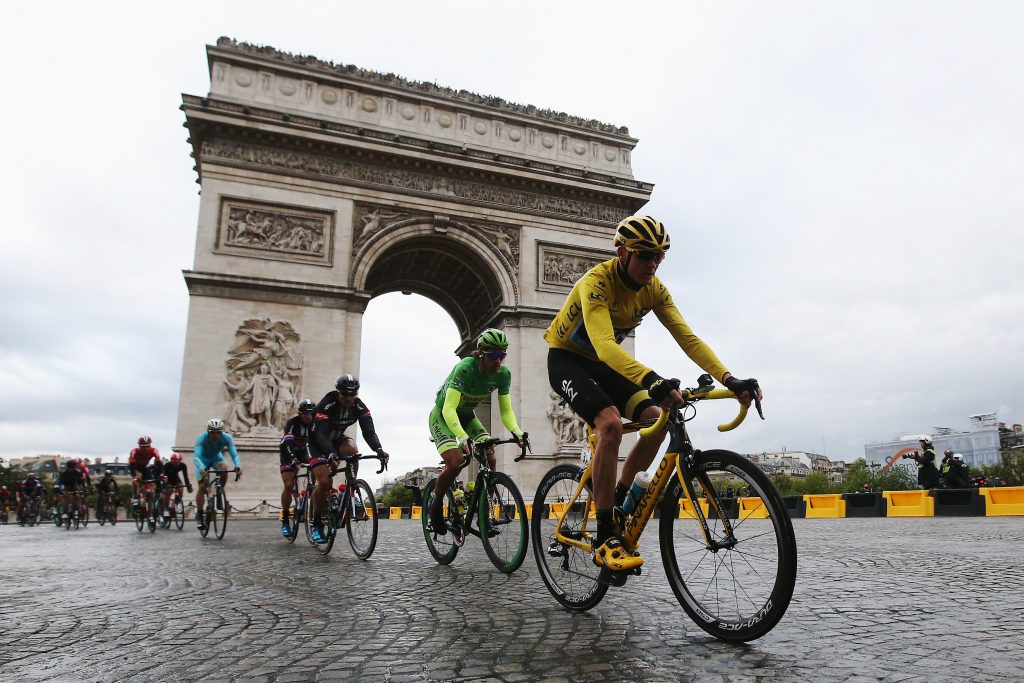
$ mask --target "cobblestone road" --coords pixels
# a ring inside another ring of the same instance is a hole
[[[667,585],[651,535],[644,576],[612,592],[592,611],[576,615],[558,608],[541,583],[531,554],[519,572],[509,577],[494,571],[477,540],[471,538],[452,566],[438,566],[426,552],[417,521],[383,521],[378,549],[368,563],[355,559],[342,537],[330,556],[321,557],[305,544],[288,545],[275,538],[276,525],[266,522],[233,523],[223,541],[201,540],[193,528],[140,535],[129,525],[73,531],[0,527],[0,680],[6,681],[222,680],[227,681],[609,681],[887,680],[898,681],[1024,680],[1024,518],[794,520],[801,552],[797,592],[784,620],[767,636],[746,646],[723,644],[707,636],[686,618]]]

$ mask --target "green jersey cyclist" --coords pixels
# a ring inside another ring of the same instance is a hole
[[[664,429],[638,440],[624,463],[616,485],[615,480],[623,417],[633,420],[658,418],[662,407],[681,402],[678,380],[665,379],[623,351],[620,344],[651,310],[690,359],[749,404],[755,392],[760,401],[761,393],[756,381],[734,378],[709,347],[687,326],[668,291],[655,274],[671,244],[662,222],[648,216],[631,216],[618,223],[614,240],[616,257],[595,266],[576,282],[566,301],[543,335],[549,346],[548,367],[550,385],[597,434],[598,439],[593,458],[593,496],[596,507],[597,527],[594,562],[613,571],[631,571],[643,564],[641,556],[625,552],[613,514],[613,506],[621,506],[635,474],[650,467],[665,436]]]
[[[474,408],[497,389],[499,406],[502,422],[522,447],[523,433],[518,424],[510,401],[511,372],[503,364],[509,344],[507,337],[500,329],[486,329],[479,338],[476,350],[468,357],[459,361],[438,390],[435,405],[429,416],[430,434],[446,466],[436,479],[435,494],[429,512],[431,529],[438,534],[447,533],[447,527],[443,514],[444,493],[456,478],[464,461],[464,456],[470,453],[469,441],[489,438],[488,433],[474,413]],[[495,469],[495,457],[492,449],[488,453],[489,467]]]

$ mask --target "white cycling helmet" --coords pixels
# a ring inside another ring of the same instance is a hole
[[[213,418],[208,421],[207,427],[207,431],[213,431],[218,432],[223,431],[224,427],[223,420],[218,418]]]

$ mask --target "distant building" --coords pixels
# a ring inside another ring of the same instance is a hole
[[[49,474],[51,477],[61,470],[65,463],[70,459],[63,456],[54,454],[43,454],[43,455],[24,457],[26,458],[14,458],[10,460],[10,466],[13,470],[25,472],[34,472],[38,474]]]
[[[946,449],[962,454],[967,465],[974,467],[1000,464],[1000,447],[1004,432],[1000,431],[995,412],[970,416],[970,425],[969,432],[947,427],[934,427],[931,435],[908,434],[886,441],[875,442],[865,445],[865,459],[870,463],[884,463],[898,452],[907,448],[917,448],[920,436],[929,436],[939,458]],[[1012,430],[1009,430],[1008,438],[1012,438]]]
[[[375,494],[376,497],[382,497],[388,493],[394,488],[408,485],[421,487],[429,480],[436,477],[440,471],[440,467],[422,467],[415,470],[411,471],[399,476],[392,480],[381,485],[380,489]]]

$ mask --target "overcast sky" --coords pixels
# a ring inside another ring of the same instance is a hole
[[[642,3],[387,3],[206,2],[177,2],[154,12],[147,3],[19,3],[7,9],[0,33],[4,64],[3,224],[0,245],[0,458],[49,452],[123,458],[141,432],[151,434],[164,452],[173,445],[188,298],[180,270],[192,267],[199,201],[180,106],[181,93],[205,95],[210,85],[204,46],[221,35],[624,125],[640,140],[632,159],[636,177],[657,185],[647,211],[667,223],[674,246],[661,271],[686,319],[736,374],[762,380],[767,422],[754,421],[713,443],[747,452],[781,449],[818,451],[838,460],[862,456],[864,443],[939,426],[965,427],[970,414],[995,411],[1007,422],[1023,422],[1024,273],[1021,266],[1024,171],[1024,5],[1015,2],[677,3],[644,11]],[[364,319],[363,390],[396,473],[438,461],[426,440],[426,413],[459,343],[453,322],[428,300],[395,294],[372,301]],[[678,352],[652,316],[637,332],[637,355],[647,361],[670,354],[679,360],[657,371],[692,381],[700,371]],[[398,319],[430,332],[416,351],[425,370],[412,379],[391,339]],[[709,406],[695,425],[698,444],[711,444],[714,423],[732,408]],[[312,382],[316,400],[334,377]]]

